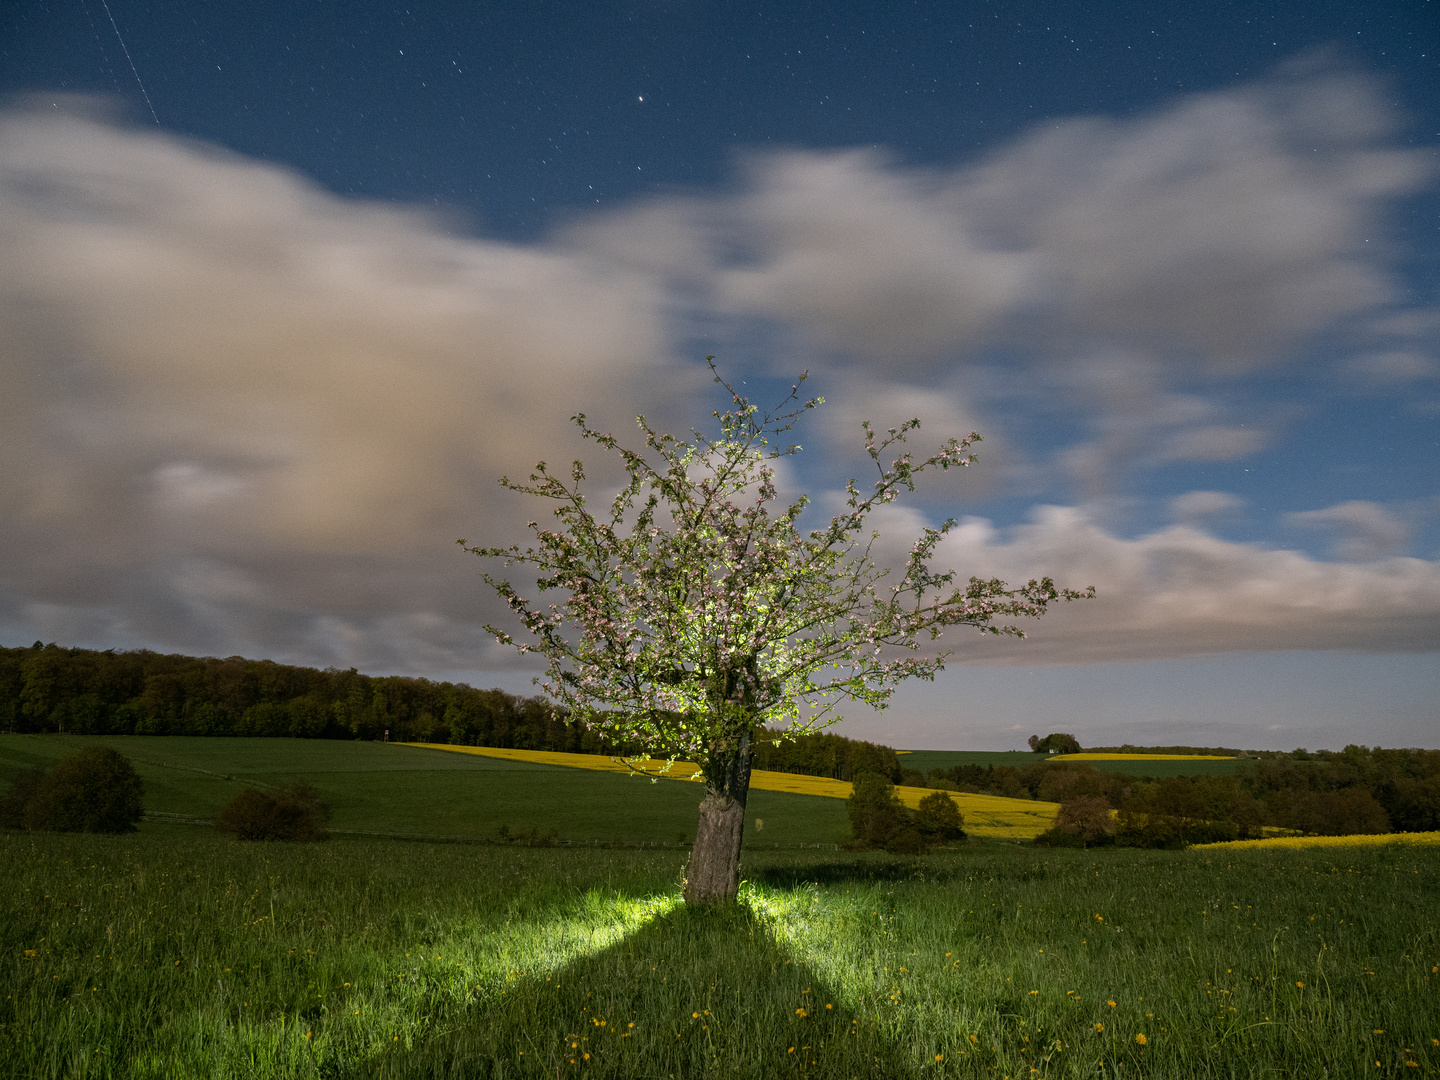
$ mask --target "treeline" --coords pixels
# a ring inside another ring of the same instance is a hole
[[[582,753],[622,754],[639,752],[640,747],[621,744],[570,720],[546,698],[516,696],[500,690],[400,676],[372,677],[349,670],[307,668],[234,656],[222,659],[161,654],[145,650],[125,652],[65,648],[38,642],[28,648],[0,648],[0,730],[115,735],[253,736],[443,743]],[[821,732],[774,746],[769,738],[756,743],[756,768],[846,779],[871,770],[899,780],[899,760],[892,749]]]
[[[904,782],[945,789],[1065,803],[1080,799],[1100,800],[1106,810],[1118,810],[1119,838],[1152,847],[1259,836],[1266,826],[1322,835],[1425,831],[1440,830],[1440,751],[1351,745],[1340,751],[1299,751],[1262,758],[1241,774],[1153,779],[1100,771],[1085,763],[1066,764],[1039,762],[1022,768],[966,765],[932,772],[927,776],[906,772]]]

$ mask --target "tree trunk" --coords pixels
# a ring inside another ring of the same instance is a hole
[[[688,865],[683,895],[687,904],[711,904],[733,902],[738,890],[740,859],[751,770],[750,737],[747,733],[741,740],[738,748],[712,755],[706,767],[706,794],[700,805],[700,814],[696,837]]]

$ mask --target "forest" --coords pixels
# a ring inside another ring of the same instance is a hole
[[[0,648],[0,730],[89,734],[285,737],[425,742],[601,754],[633,754],[642,748],[609,742],[602,734],[570,720],[543,696],[521,697],[500,690],[400,676],[367,676],[352,669],[317,669],[233,656],[221,659],[138,651],[92,650],[37,643],[27,648]],[[756,742],[754,768],[847,780],[862,771],[880,772],[896,782],[901,778],[899,759],[891,748],[827,733],[815,733],[784,740],[774,737]]]

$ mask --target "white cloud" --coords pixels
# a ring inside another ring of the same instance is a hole
[[[1341,374],[1376,386],[1391,387],[1433,378],[1440,374],[1440,364],[1433,357],[1414,350],[1394,350],[1360,355],[1349,359],[1340,365]]]
[[[118,620],[160,640],[268,642],[271,649],[299,648],[317,618],[363,624],[416,611],[457,621],[453,637],[470,639],[477,595],[456,597],[453,538],[485,527],[491,536],[513,535],[515,513],[494,480],[576,446],[567,418],[578,409],[620,423],[641,407],[661,408],[689,380],[673,378],[661,322],[662,290],[649,278],[569,252],[522,248],[456,236],[418,212],[331,196],[288,171],[154,133],[126,129],[74,109],[11,112],[0,117],[0,475],[0,577],[32,613],[83,602],[95,626]]]
[[[1336,536],[1335,555],[1346,560],[1367,561],[1400,553],[1406,548],[1411,529],[1405,522],[1378,504],[1367,501],[1350,501],[1323,509],[1286,514],[1286,521],[1293,526],[1333,531]]]
[[[1362,651],[1432,651],[1440,647],[1440,562],[1395,557],[1361,564],[1316,561],[1299,552],[1225,541],[1182,524],[1129,540],[1109,534],[1078,508],[1038,508],[1031,523],[1003,533],[983,519],[969,519],[945,542],[935,561],[981,577],[998,576],[1014,582],[1049,573],[1061,584],[1079,588],[1095,584],[1099,598],[1062,606],[1028,629],[1030,640],[1010,642],[947,635],[961,662],[1045,663],[1102,661],[1240,651],[1343,649]]]
[[[1211,517],[1233,513],[1244,505],[1244,500],[1231,494],[1217,491],[1190,491],[1172,499],[1170,504],[1173,515],[1177,523],[1185,525],[1196,525]]]

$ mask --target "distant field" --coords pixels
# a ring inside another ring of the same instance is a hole
[[[0,785],[27,766],[48,765],[93,743],[113,746],[131,758],[146,784],[146,810],[210,819],[246,785],[278,786],[301,779],[312,782],[332,808],[334,830],[481,839],[494,839],[499,827],[555,830],[561,840],[663,842],[693,839],[701,793],[695,786],[477,755],[444,753],[393,744],[321,740],[131,736],[0,735]],[[810,795],[755,791],[748,802],[748,845],[842,844],[851,834],[844,802]]]
[[[963,765],[1024,767],[1040,760],[1040,755],[1021,751],[1002,752],[915,750],[906,752],[899,758],[902,769],[915,769],[927,774],[934,769],[947,769]]]
[[[950,793],[963,815],[966,830],[972,835],[1004,839],[1031,839],[1050,827],[1059,808],[1056,803],[963,793]],[[439,744],[410,744],[424,749],[511,761],[561,765],[572,769],[615,773],[628,771],[624,762],[606,756]],[[852,792],[851,782],[797,774],[754,770],[751,782],[751,803],[761,793],[781,793],[838,800],[848,799]],[[929,789],[900,785],[894,790],[901,803],[913,810],[917,808],[921,799],[932,793]],[[676,761],[665,775],[669,781],[692,781],[700,770],[695,763]],[[658,760],[637,761],[639,768],[657,770],[665,764]]]
[[[1253,770],[1256,759],[1149,758],[1140,760],[1113,758],[1107,758],[1081,762],[1101,771],[1137,776],[1159,778],[1178,776],[1229,776]]]
[[[1084,762],[1101,771],[1159,778],[1181,776],[1233,775],[1240,771],[1254,768],[1254,759],[1143,757],[1139,755],[1069,755],[1054,760],[1029,752],[930,751],[909,751],[899,758],[903,769],[916,769],[927,774],[934,769],[947,769],[962,765],[1023,767],[1047,760]]]
[[[1338,849],[1404,845],[1432,847],[1440,846],[1440,831],[1439,832],[1366,834],[1337,836],[1284,836],[1253,840],[1245,840],[1195,845],[1193,850],[1208,849],[1246,849],[1255,848],[1271,850],[1288,849]]]

